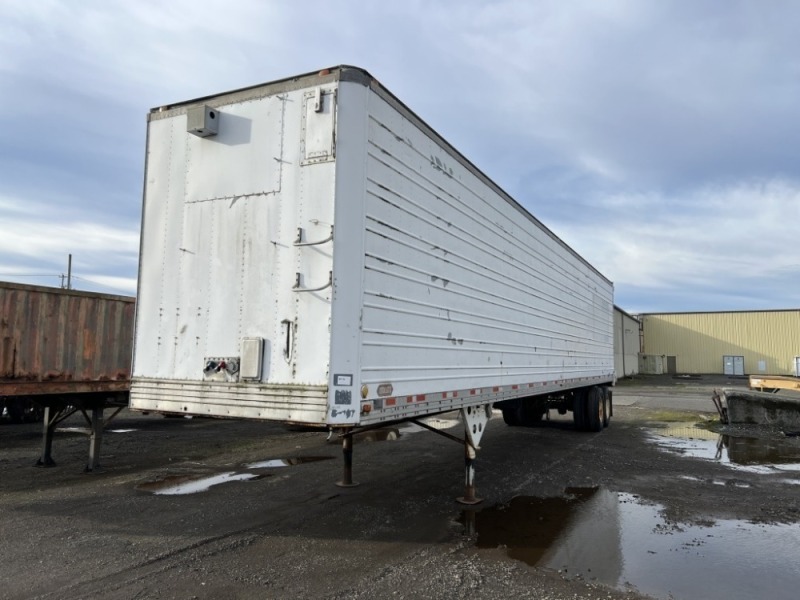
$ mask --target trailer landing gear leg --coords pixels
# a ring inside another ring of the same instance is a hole
[[[93,407],[90,423],[90,436],[89,459],[84,472],[89,473],[100,469],[100,451],[104,424],[103,419],[103,407]]]
[[[472,406],[461,409],[461,416],[464,423],[466,436],[464,441],[465,453],[465,492],[463,496],[456,499],[460,504],[472,505],[480,503],[482,499],[476,497],[474,462],[476,458],[480,440],[491,415],[491,404],[480,406]]]
[[[457,502],[467,505],[473,505],[482,502],[482,499],[476,497],[474,462],[477,454],[476,450],[467,439],[465,441],[465,492],[464,496],[456,498]]]
[[[36,466],[41,467],[51,467],[56,465],[51,456],[53,436],[58,420],[58,411],[56,411],[48,405],[44,409],[43,427],[42,450],[41,457],[36,461]]]
[[[342,445],[344,463],[342,480],[336,483],[337,486],[342,487],[354,487],[360,484],[353,481],[352,476],[353,437],[352,433],[348,433],[343,436]]]
[[[34,465],[38,467],[54,467],[56,464],[52,457],[52,445],[55,431],[58,424],[65,419],[66,419],[78,410],[69,404],[67,399],[62,397],[50,398],[40,403],[44,409],[43,425],[42,448],[41,456]]]

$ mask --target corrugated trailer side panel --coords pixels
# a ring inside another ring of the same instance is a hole
[[[522,386],[530,394],[613,380],[613,286],[537,222],[497,192],[457,154],[432,136],[373,90],[369,99],[364,296],[361,380],[373,398],[378,385],[392,392],[388,401],[396,415],[416,409],[418,401],[426,403],[468,394],[496,399],[523,395]]]
[[[23,395],[127,389],[130,373],[134,315],[134,299],[129,297],[0,282],[0,395]]]

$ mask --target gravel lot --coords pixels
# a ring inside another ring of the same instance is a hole
[[[574,432],[568,414],[533,428],[507,428],[498,412],[489,424],[477,462],[477,487],[483,503],[472,512],[453,502],[463,491],[463,447],[438,435],[401,426],[375,439],[365,436],[354,445],[354,475],[359,487],[344,489],[334,486],[341,469],[341,449],[322,432],[290,430],[278,424],[204,419],[174,419],[123,412],[105,434],[101,472],[82,473],[89,446],[85,437],[68,429],[57,434],[53,450],[56,468],[33,468],[41,444],[37,425],[0,425],[0,598],[512,598],[635,598],[644,597],[727,598],[748,597],[749,567],[767,568],[752,558],[748,540],[760,541],[789,564],[760,581],[765,598],[794,598],[799,585],[797,537],[800,518],[800,440],[769,430],[730,431],[718,425],[710,398],[713,387],[743,385],[741,381],[660,378],[621,382],[615,391],[615,413],[610,427],[599,434]],[[228,480],[201,492],[175,495],[153,493],[214,475]],[[683,572],[703,559],[729,570],[723,586],[713,571]],[[436,421],[454,435],[461,433],[451,414]],[[701,456],[704,443],[716,444],[720,456]],[[72,417],[63,427],[83,427],[82,419]]]

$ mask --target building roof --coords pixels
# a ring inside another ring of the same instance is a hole
[[[705,311],[683,311],[663,312],[641,313],[637,315],[638,317],[670,315],[689,315],[696,314],[700,315],[705,314],[737,314],[760,313],[800,312],[800,308],[787,308],[785,309],[739,310]]]

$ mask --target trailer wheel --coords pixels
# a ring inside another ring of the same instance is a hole
[[[598,432],[603,429],[604,417],[604,410],[605,404],[602,389],[598,386],[593,386],[589,391],[586,397],[587,400],[585,404],[586,408],[585,419],[586,430],[594,432]]]
[[[603,395],[603,418],[602,422],[604,427],[608,427],[610,422],[611,412],[611,393],[608,387],[602,387]]]
[[[573,401],[573,420],[576,431],[586,431],[585,418],[587,394],[585,389],[579,389],[574,392]]]
[[[518,412],[516,408],[502,408],[503,419],[506,425],[511,426],[519,426],[520,424],[518,419],[517,412]]]
[[[519,401],[519,414],[518,418],[520,423],[526,427],[533,427],[540,424],[546,411],[546,405],[536,398],[521,398]]]
[[[523,409],[523,417],[522,422],[524,426],[529,427],[533,427],[539,425],[542,421],[545,413],[541,411],[537,410],[533,410],[529,409]]]
[[[504,422],[509,426],[520,426],[519,415],[519,407],[513,404],[510,406],[505,406],[501,408]]]
[[[19,424],[25,422],[25,413],[24,409],[21,405],[19,400],[11,398],[6,401],[6,410],[11,424]]]

